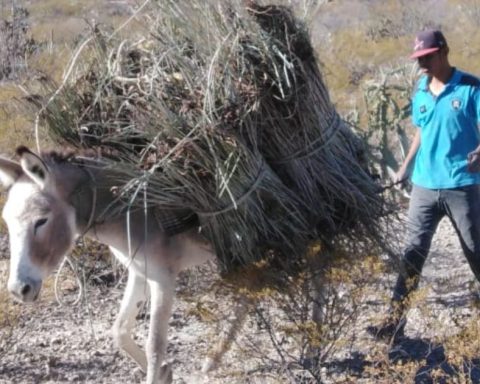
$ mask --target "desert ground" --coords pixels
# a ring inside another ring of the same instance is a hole
[[[410,370],[410,380],[420,383],[452,382],[470,382],[459,380],[466,377],[473,382],[480,382],[480,369],[475,358],[463,358],[459,366],[452,362],[457,358],[455,350],[467,329],[478,322],[478,287],[468,266],[462,255],[458,241],[449,222],[444,219],[435,238],[430,257],[426,265],[418,299],[409,313],[405,339],[395,346],[373,340],[364,330],[368,325],[381,320],[388,301],[389,290],[395,279],[394,273],[385,273],[381,278],[371,282],[372,289],[359,309],[358,315],[342,336],[346,342],[335,350],[319,368],[320,374],[315,378],[310,372],[309,362],[305,360],[282,372],[273,361],[279,360],[268,336],[259,324],[256,312],[251,310],[230,349],[225,355],[220,366],[202,381],[214,384],[227,383],[386,383],[405,382],[405,366]],[[144,378],[143,373],[126,357],[122,355],[113,343],[109,333],[121,299],[124,277],[111,278],[111,269],[90,279],[84,297],[75,304],[79,291],[73,275],[66,269],[59,278],[60,305],[53,293],[53,282],[47,283],[42,296],[35,305],[21,305],[4,296],[2,312],[4,326],[0,330],[0,383],[141,383]],[[219,335],[233,320],[232,295],[216,287],[218,279],[214,266],[206,266],[180,275],[177,291],[177,298],[170,324],[168,359],[174,370],[174,383],[179,384],[196,382],[203,358],[212,348]],[[2,295],[6,295],[5,289],[8,261],[8,240],[3,236],[1,244],[1,261]],[[137,329],[138,342],[143,342],[147,328],[145,316],[140,316]],[[281,303],[260,303],[258,305],[280,314]],[[468,347],[478,348],[479,341],[467,340]],[[348,286],[344,294],[349,295]]]

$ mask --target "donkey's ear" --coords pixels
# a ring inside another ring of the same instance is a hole
[[[0,183],[3,187],[8,188],[22,175],[23,171],[20,165],[16,162],[10,160],[6,158],[0,156]]]
[[[44,187],[47,181],[49,174],[48,168],[42,159],[37,155],[28,149],[27,147],[22,146],[17,148],[16,152],[20,159],[20,164],[23,171],[29,177],[42,188]]]

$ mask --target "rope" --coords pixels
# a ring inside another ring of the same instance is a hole
[[[213,217],[227,212],[233,209],[237,209],[237,206],[243,203],[257,188],[260,183],[263,179],[266,173],[266,170],[264,166],[266,164],[262,161],[261,165],[259,169],[259,172],[255,180],[250,187],[238,200],[234,201],[226,207],[222,209],[215,211],[200,212],[196,211],[195,212],[198,216],[209,217]]]
[[[61,298],[59,294],[59,277],[64,267],[67,262],[74,273],[79,287],[79,291],[77,297],[70,305],[75,305],[79,303],[82,298],[85,291],[85,287],[83,283],[78,274],[78,270],[70,258],[70,257],[66,256],[63,260],[56,274],[54,284],[54,291],[55,297],[57,301],[60,306],[66,306],[65,302]]]
[[[408,177],[406,177],[398,181],[394,182],[392,182],[382,187],[382,191],[383,191],[394,188],[399,185],[401,185],[405,183],[408,179]]]
[[[295,160],[303,160],[311,157],[329,144],[338,133],[340,124],[342,121],[337,113],[333,116],[332,122],[328,125],[327,130],[332,130],[332,133],[328,136],[326,140],[322,136],[310,143],[306,149],[302,149],[298,151],[290,156],[286,158],[268,161],[273,164],[281,164],[288,163]],[[309,148],[314,148],[309,152],[307,152]],[[316,146],[320,141],[320,145]]]

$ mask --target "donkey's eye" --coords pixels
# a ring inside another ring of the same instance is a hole
[[[36,234],[37,230],[47,222],[47,218],[44,218],[37,220],[34,225],[34,234]]]

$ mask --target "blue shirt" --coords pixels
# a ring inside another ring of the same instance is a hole
[[[420,129],[421,141],[416,155],[412,177],[412,182],[419,186],[430,189],[446,189],[475,184],[480,184],[480,173],[470,173],[467,169],[467,155],[480,144],[479,124],[480,120],[480,80],[473,76],[456,69],[455,68],[452,76],[439,95],[435,97],[428,89],[428,77],[424,76],[420,79],[412,101],[412,123]]]

